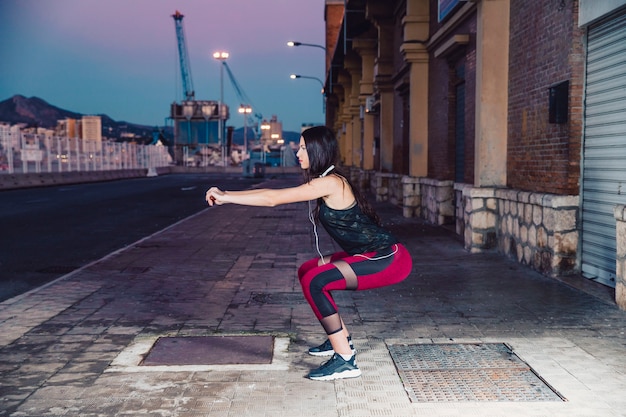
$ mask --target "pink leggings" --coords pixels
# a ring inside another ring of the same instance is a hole
[[[387,250],[350,256],[343,251],[324,258],[326,263],[322,264],[319,258],[312,259],[302,264],[298,270],[298,275],[303,292],[315,315],[329,335],[342,330],[336,304],[330,291],[341,290],[364,290],[377,288],[398,283],[404,280],[410,274],[412,267],[412,260],[410,254],[402,244],[395,244]]]

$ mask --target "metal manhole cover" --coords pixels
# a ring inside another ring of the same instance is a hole
[[[524,362],[505,345],[506,344],[430,344],[408,345],[390,345],[389,350],[407,392],[412,402],[449,402],[472,401],[563,401],[562,397],[557,393]]]
[[[401,345],[389,346],[390,353],[400,368],[405,369],[429,370],[438,369],[475,368],[497,368],[515,366],[526,366],[505,344],[426,344],[424,345]]]
[[[193,336],[191,337],[162,337],[157,339],[140,366],[179,365],[225,365],[248,364],[271,364],[274,347],[274,336]]]

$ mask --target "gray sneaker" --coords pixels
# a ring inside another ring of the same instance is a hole
[[[347,361],[343,359],[340,355],[334,354],[329,360],[316,369],[312,370],[308,375],[308,378],[315,380],[321,380],[325,381],[346,378],[353,378],[361,376],[361,370],[356,365],[356,356],[354,355]]]
[[[309,354],[315,356],[330,356],[335,353],[329,339],[326,339],[321,345],[314,347],[310,348],[308,351]],[[354,348],[351,336],[347,337],[353,356],[357,352]]]

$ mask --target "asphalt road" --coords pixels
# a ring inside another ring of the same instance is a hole
[[[208,207],[203,197],[208,186],[215,185],[225,189],[238,190],[249,188],[264,178],[246,178],[233,174],[177,174],[146,178],[40,188],[0,191],[0,301],[6,300],[44,284],[158,231]]]

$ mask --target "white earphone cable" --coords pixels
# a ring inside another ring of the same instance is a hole
[[[380,256],[378,257],[370,257],[360,254],[356,254],[353,256],[357,256],[362,257],[368,260],[374,260],[372,261],[384,259],[390,257],[394,255],[398,252],[398,248],[397,244],[394,244],[394,248],[393,252],[389,253],[390,254]]]
[[[322,254],[319,247],[319,236],[318,236],[316,224],[311,209],[311,201],[308,201],[309,209],[308,213],[309,219],[313,226],[313,229],[315,237],[315,243],[317,252],[321,260],[322,264],[326,263]]]

